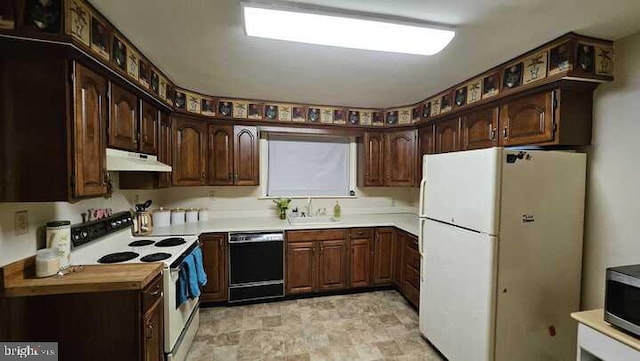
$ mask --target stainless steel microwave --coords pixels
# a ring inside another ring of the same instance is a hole
[[[637,336],[640,336],[640,265],[632,265],[628,266],[614,267],[606,269],[605,309],[604,316],[605,320],[613,325]]]

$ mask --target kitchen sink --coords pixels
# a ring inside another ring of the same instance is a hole
[[[288,217],[288,220],[291,225],[306,225],[327,224],[334,224],[341,223],[340,219],[330,216],[317,216],[313,217]]]

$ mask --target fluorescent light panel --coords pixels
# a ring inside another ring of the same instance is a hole
[[[245,30],[248,36],[358,49],[422,55],[432,55],[438,53],[448,45],[455,35],[455,31],[436,27],[429,27],[425,25],[414,25],[388,22],[383,20],[367,19],[317,13],[295,11],[257,6],[250,3],[243,3]]]

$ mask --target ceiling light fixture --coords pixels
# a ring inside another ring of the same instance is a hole
[[[434,25],[412,20],[377,16],[333,9],[304,7],[300,5],[280,5],[272,3],[242,2],[245,32],[249,36],[340,47],[399,53],[423,55],[432,55],[438,53],[448,45],[455,35],[454,29],[438,25]]]

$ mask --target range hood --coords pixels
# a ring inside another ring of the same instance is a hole
[[[171,172],[173,167],[158,161],[156,156],[107,148],[107,171],[130,171],[153,172]]]

